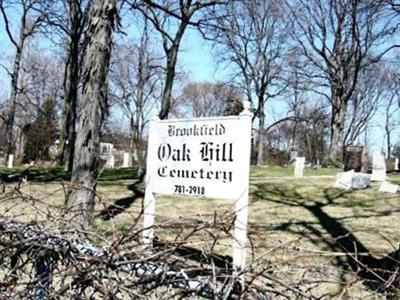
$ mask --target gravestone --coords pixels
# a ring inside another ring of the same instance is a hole
[[[352,184],[352,178],[354,173],[354,169],[349,171],[337,174],[336,177],[336,181],[334,185],[334,187],[347,190],[351,188]]]
[[[353,170],[356,172],[362,172],[367,170],[363,170],[363,155],[364,147],[362,146],[349,146],[345,148],[344,159],[344,172],[348,171]]]
[[[141,151],[136,149],[133,151],[133,161],[137,161],[135,162],[139,161],[139,155],[138,151]],[[142,157],[146,157],[146,154],[144,150],[142,153]]]
[[[381,185],[379,189],[379,192],[396,193],[397,193],[398,189],[399,189],[399,185],[397,185],[390,183],[386,181],[384,181]]]
[[[370,186],[370,176],[369,174],[359,173],[355,173],[353,169],[349,171],[340,173],[336,175],[336,181],[334,185],[334,187],[346,190],[353,189],[355,190],[360,189],[364,189]]]
[[[113,152],[114,146],[112,143],[105,143],[101,142],[100,145],[100,155],[107,158],[108,159]]]
[[[113,154],[111,154],[108,158],[106,164],[106,168],[110,168],[111,169],[115,168],[115,158]]]
[[[126,168],[131,166],[130,157],[129,153],[128,152],[124,152],[123,157],[123,163],[122,167],[125,168]]]
[[[298,177],[303,177],[304,173],[305,161],[305,157],[296,157],[295,162],[294,177],[300,178]]]
[[[13,168],[13,164],[14,156],[13,154],[10,154],[8,158],[8,164],[7,166],[9,169]]]
[[[394,171],[399,171],[399,158],[395,158],[394,169]]]
[[[372,181],[385,181],[386,179],[386,166],[385,159],[382,153],[380,152],[374,152],[373,155],[373,168],[371,178]]]

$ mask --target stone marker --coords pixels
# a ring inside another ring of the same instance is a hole
[[[370,186],[370,175],[362,173],[355,173],[354,170],[353,170],[345,172],[339,173],[336,175],[336,181],[334,185],[334,187],[347,190],[352,189],[356,190],[359,189],[364,189]]]
[[[100,155],[107,157],[107,160],[109,156],[112,155],[114,147],[114,145],[110,143],[105,143],[101,142],[100,145]]]
[[[303,177],[304,171],[305,161],[305,157],[296,157],[295,160],[295,164],[294,177]]]
[[[130,156],[128,152],[125,152],[123,155],[123,163],[122,167],[125,168],[129,167],[131,166],[129,156]]]
[[[137,162],[139,159],[138,152],[139,151],[135,149],[133,153],[133,160]],[[145,153],[142,157],[146,157]]]
[[[14,156],[13,154],[10,154],[8,158],[8,167],[9,169],[13,168],[13,164]]]
[[[106,168],[111,168],[111,169],[115,168],[115,158],[113,154],[111,154],[108,159],[106,163]]]
[[[381,152],[374,152],[373,157],[373,167],[371,179],[373,181],[385,181],[386,179],[386,166],[385,159]]]
[[[352,178],[354,174],[354,170],[349,171],[336,174],[336,181],[334,185],[334,187],[347,190],[351,188],[352,184]]]
[[[397,193],[398,189],[399,189],[399,185],[392,184],[386,181],[384,181],[381,185],[379,189],[379,192],[396,193]]]
[[[371,184],[371,177],[369,174],[361,173],[354,173],[352,180],[352,186],[351,188],[355,190],[360,189],[364,189],[370,186]]]
[[[353,170],[356,172],[360,172],[365,171],[367,170],[362,170],[363,164],[363,153],[364,147],[362,146],[349,146],[345,148],[344,159],[344,169],[345,173],[347,171]]]
[[[394,171],[399,171],[399,158],[395,158],[394,169]]]

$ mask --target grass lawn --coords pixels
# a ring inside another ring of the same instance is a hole
[[[354,281],[355,276],[344,253],[348,236],[352,238],[355,252],[359,251],[358,255],[371,255],[379,259],[396,249],[400,243],[400,194],[388,194],[378,192],[379,184],[374,182],[369,189],[356,191],[344,191],[332,188],[338,169],[306,169],[304,178],[292,178],[293,169],[269,166],[260,168],[252,168],[250,182],[249,233],[250,242],[248,261],[256,269],[266,269],[289,284],[307,279],[308,288],[314,288],[319,296],[325,295],[326,299],[336,298],[351,299],[384,299],[381,295]],[[232,238],[228,232],[234,216],[234,205],[232,201],[161,196],[157,198],[156,221],[159,225],[155,233],[163,239],[185,240],[190,236],[190,244],[205,251],[214,251],[220,254],[231,255]],[[136,183],[136,172],[130,168],[119,170],[106,170],[101,176],[98,191],[101,200],[97,207],[96,230],[103,235],[118,235],[134,230],[131,225],[138,220],[142,208],[143,186]],[[28,182],[21,191],[35,201],[34,207],[31,203],[18,201],[16,197],[3,197],[0,193],[0,214],[9,214],[25,220],[44,216],[43,211],[63,206],[68,176],[60,169],[55,168],[46,170],[34,169],[28,177]],[[22,170],[0,170],[0,176],[8,179]],[[394,183],[400,183],[400,175],[389,175],[389,180]],[[214,224],[214,229],[201,230],[200,226],[205,223]],[[18,183],[9,179],[8,190]],[[141,224],[139,219],[138,228]]]

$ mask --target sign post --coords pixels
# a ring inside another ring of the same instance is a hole
[[[251,134],[252,114],[250,110],[250,103],[246,101],[243,105],[244,111],[238,116],[169,120],[160,120],[154,116],[150,122],[147,158],[146,188],[144,202],[144,221],[143,242],[145,247],[151,247],[154,235],[153,230],[155,215],[155,194],[176,195],[182,195],[205,198],[226,199],[235,201],[236,218],[234,231],[233,260],[235,275],[246,268],[246,256],[248,209]]]

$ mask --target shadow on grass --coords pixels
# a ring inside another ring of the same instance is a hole
[[[121,180],[128,180],[137,179],[138,177],[138,169],[136,168],[121,168],[117,169],[107,169],[103,170],[99,179],[100,182],[107,182],[107,181],[111,182]]]
[[[0,169],[0,178],[2,182],[7,183],[12,183],[21,181],[23,179],[32,182],[47,182],[59,180],[63,180],[65,181],[70,180],[70,174],[61,167],[57,166],[57,167],[44,168],[32,167],[28,167],[24,169]]]
[[[301,225],[319,238],[334,251],[342,251],[346,253],[345,259],[337,259],[336,264],[344,269],[350,269],[357,274],[367,288],[386,295],[388,299],[397,299],[400,295],[400,247],[382,258],[375,257],[367,247],[349,230],[340,222],[340,219],[334,218],[324,211],[324,207],[331,205],[337,205],[336,200],[342,197],[348,196],[353,192],[349,191],[341,191],[334,189],[325,189],[323,192],[323,198],[318,201],[312,200],[304,196],[295,189],[287,190],[274,185],[256,185],[258,189],[254,193],[255,198],[259,198],[269,201],[294,207],[299,207],[303,208],[312,214],[318,221],[317,223],[303,222],[298,222],[297,225]],[[325,238],[323,232],[313,225],[320,225],[329,234],[330,238]],[[283,230],[289,230],[291,223],[288,223],[276,228]],[[383,212],[384,216],[392,212]]]
[[[144,189],[142,185],[144,179],[144,175],[140,176],[136,182],[128,186],[128,189],[133,192],[133,196],[126,197],[116,200],[114,204],[112,204],[105,209],[100,212],[97,217],[101,218],[102,220],[107,221],[122,213],[133,204],[136,200],[144,197]],[[116,178],[110,174],[105,176],[105,178]],[[118,178],[118,180],[123,180],[123,172]],[[135,174],[137,178],[137,170]]]
[[[58,181],[62,180],[65,181],[69,181],[72,175],[64,169],[64,168],[60,166],[55,167],[44,168],[36,167],[29,167],[22,169],[0,169],[0,178],[2,182],[7,183],[12,183],[21,181],[23,179],[29,182],[43,182]],[[99,179],[100,182],[109,182],[121,180],[129,180],[136,179],[138,176],[137,168],[121,168],[119,169],[107,169],[103,170]]]

